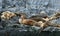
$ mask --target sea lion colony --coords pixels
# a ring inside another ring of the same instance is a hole
[[[42,16],[44,15],[41,15],[41,13],[37,15],[29,17],[30,18],[27,18],[25,13],[14,13],[9,11],[6,11],[1,13],[2,14],[1,17],[0,15],[1,19],[11,20],[10,19],[15,16],[19,16],[20,17],[18,21],[19,21],[20,25],[21,24],[32,26],[37,26],[43,28],[48,27],[46,26],[51,26],[60,27],[60,25],[53,24],[49,21],[60,18],[60,12],[55,13],[52,17],[48,17],[47,15]],[[41,31],[42,31],[42,30],[41,29]]]

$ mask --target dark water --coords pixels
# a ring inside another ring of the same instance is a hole
[[[55,0],[0,0],[0,12],[3,12],[3,11],[11,11],[11,12],[25,12],[28,16],[31,16],[34,13],[36,14],[36,13],[39,13],[39,12],[44,11],[50,16],[51,15],[57,11],[60,11],[59,8],[60,6],[59,2]],[[59,32],[53,32],[53,31],[60,31],[60,28],[52,27],[50,26],[44,29],[44,31],[50,31],[50,32],[42,32],[40,33],[38,31],[40,29],[40,27],[36,27],[36,26],[35,27],[32,27],[32,26],[25,26],[26,25],[18,24],[15,22],[18,21],[18,19],[19,17],[14,17],[13,19],[10,20],[6,20],[6,21],[1,21],[1,19],[0,19],[0,34],[1,36],[47,36],[48,35],[48,36],[56,36],[59,35]],[[53,23],[59,23],[60,24],[60,19],[54,20],[52,21]],[[60,0],[59,1],[60,1]],[[17,24],[17,25],[16,24]],[[57,34],[57,35],[56,34]]]

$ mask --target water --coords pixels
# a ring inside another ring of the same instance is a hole
[[[51,1],[47,0],[0,0],[0,11],[6,11],[7,10],[13,12],[19,12],[17,11],[22,12],[24,12],[28,14],[28,16],[32,15],[34,12],[35,14],[41,12],[39,11],[44,11],[50,16],[51,15],[58,9],[60,9],[59,6],[60,8],[60,4],[58,4],[60,0],[56,1],[57,0],[49,0]],[[13,25],[11,24],[15,24],[16,20],[18,20],[18,17],[14,19],[12,19],[8,21],[7,21],[6,25],[7,23]],[[51,21],[55,23],[60,23],[60,19],[55,20],[57,21]],[[25,28],[27,27],[22,26]],[[31,11],[32,14],[30,14]],[[4,23],[5,27],[7,26],[5,25]],[[26,28],[25,30],[27,30]],[[12,27],[12,26],[11,25],[11,27]],[[30,27],[31,27],[31,26],[30,25]],[[36,28],[35,27],[35,29],[36,29]],[[47,29],[46,28],[46,30],[47,30]],[[53,30],[52,29],[52,31],[53,31]],[[59,10],[59,11],[60,11],[60,10]]]

